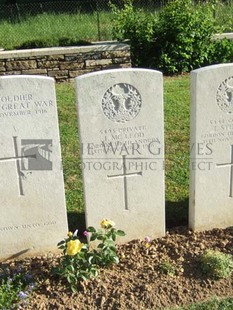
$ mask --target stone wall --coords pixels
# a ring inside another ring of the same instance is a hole
[[[21,50],[15,51],[0,51],[0,76],[7,75],[43,75],[45,76],[54,77],[57,82],[70,81],[76,77],[86,73],[105,69],[120,68],[127,68],[131,67],[130,48],[128,44],[110,42],[102,43],[103,42],[93,45],[78,47],[41,48],[39,49]]]

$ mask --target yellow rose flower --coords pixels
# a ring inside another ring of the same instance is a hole
[[[66,251],[69,256],[73,256],[81,251],[83,244],[84,243],[82,243],[77,239],[75,240],[71,240],[67,242],[67,247]]]
[[[72,232],[68,232],[67,235],[70,239],[73,235],[73,233]]]
[[[100,226],[105,229],[110,228],[115,226],[115,223],[112,221],[107,219],[103,219],[100,223]]]

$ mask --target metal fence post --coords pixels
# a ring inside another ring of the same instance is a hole
[[[100,25],[100,13],[99,0],[96,0],[96,6],[97,20],[97,24],[98,36],[98,40],[101,41]]]

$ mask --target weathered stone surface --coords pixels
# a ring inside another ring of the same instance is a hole
[[[163,100],[162,75],[159,71],[137,69],[121,69],[117,70],[110,70],[88,74],[76,78],[76,91],[80,133],[80,141],[82,145],[82,162],[86,210],[86,222],[88,226],[98,227],[101,219],[108,218],[114,221],[118,227],[126,232],[126,236],[119,242],[125,242],[147,236],[154,237],[164,236],[165,230],[164,164]]]
[[[119,58],[126,57],[130,56],[130,51],[128,50],[126,51],[118,51],[102,52],[102,58]]]
[[[102,70],[113,69],[117,69],[121,68],[120,64],[112,64],[110,65],[102,66],[101,70],[102,68]]]
[[[70,78],[74,78],[84,74],[89,73],[92,71],[90,70],[78,70],[76,71],[69,71],[69,76]]]
[[[62,83],[67,81],[68,77],[69,76],[56,76],[55,79],[57,83]]]
[[[130,62],[130,57],[126,57],[122,58],[114,58],[112,62],[115,64],[119,64],[123,63]]]
[[[53,79],[46,77],[38,77],[19,76],[15,77],[0,77],[0,84],[0,167],[0,206],[1,210],[0,223],[0,258],[17,257],[21,255],[32,255],[46,253],[50,250],[56,250],[56,244],[67,234],[67,222],[65,204],[63,174],[61,168],[61,158],[55,90],[55,84]]]
[[[38,68],[47,68],[45,69],[51,68],[49,69],[55,68],[57,67],[58,69],[59,61],[57,60],[53,60],[49,61],[38,61],[37,64],[38,64]]]
[[[20,60],[18,61],[14,60],[16,61],[7,62],[6,64],[6,68],[8,71],[13,70],[18,70],[35,69],[37,66],[37,62],[34,60],[28,60],[20,61]]]
[[[64,60],[67,61],[78,61],[79,62],[81,57],[81,60],[83,55],[81,52],[80,54],[70,55],[65,55]]]
[[[86,67],[93,67],[98,66],[109,65],[113,63],[112,60],[113,59],[101,59],[97,60],[86,60],[85,63]]]
[[[129,58],[129,63],[126,64],[122,63],[126,60],[128,56],[120,58],[124,55],[129,55],[129,50],[126,44],[107,43],[98,43],[95,45],[84,47],[48,48],[14,51],[4,51],[0,53],[0,75],[29,74],[29,75],[34,74],[53,76],[57,81],[61,82],[67,79],[71,79],[87,72],[91,72],[105,69],[131,67]],[[56,72],[60,70],[60,73]]]
[[[190,182],[190,195],[189,224],[192,229],[197,230],[208,230],[214,228],[225,228],[233,225],[233,64],[227,64],[223,65],[215,65],[196,70],[191,73],[191,86],[192,94],[191,117],[191,143]]]
[[[27,74],[30,75],[47,75],[47,70],[45,69],[32,69],[30,70],[22,70],[22,74],[27,75]]]
[[[62,62],[64,63],[60,63],[60,69],[63,70],[73,70],[78,69],[76,68],[83,69],[84,67],[84,63],[72,62]]]
[[[110,52],[102,52],[101,57],[103,59],[112,59],[113,58],[112,55],[114,53]]]
[[[37,56],[37,61],[43,61],[41,62],[50,61],[58,61],[56,60],[52,60],[48,59],[51,57],[49,56],[45,56],[41,57],[42,56],[38,57]]]
[[[82,56],[83,60],[95,60],[102,59],[102,54],[99,52],[90,52],[86,53],[83,53]]]
[[[19,71],[6,71],[5,74],[10,75],[19,75],[23,72]]]
[[[233,32],[229,33],[227,33],[215,34],[213,37],[214,40],[219,40],[220,38],[220,40],[224,39],[233,40]]]
[[[52,71],[48,71],[48,76],[53,77],[63,77],[68,75],[68,70],[50,70]]]
[[[66,57],[63,55],[49,55],[51,56],[47,56],[47,60],[62,60]]]
[[[41,58],[38,56],[29,56],[29,57],[21,59],[22,60],[37,60]]]
[[[120,64],[120,67],[123,68],[131,68],[131,63],[127,63],[123,64]]]

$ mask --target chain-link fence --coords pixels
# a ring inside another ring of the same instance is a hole
[[[17,0],[19,1],[15,3],[4,4],[2,5],[0,1],[0,19],[9,21],[13,23],[21,20],[30,16],[34,16],[45,13],[54,14],[59,14],[66,13],[70,14],[87,13],[91,14],[97,11],[98,5],[98,1],[49,1],[49,2],[41,0],[42,1],[29,1],[31,2]]]
[[[62,15],[67,14],[71,16],[75,15],[79,18],[79,22],[85,23],[85,27],[89,33],[92,28],[93,35],[92,36],[94,40],[107,40],[112,38],[112,26],[111,17],[110,0],[83,0],[71,1],[67,0],[63,1],[51,1],[41,0],[39,1],[33,0],[29,2],[29,0],[0,0],[0,23],[5,22],[14,24],[23,22],[30,17],[46,14],[51,14]],[[149,11],[156,10],[163,5],[165,0],[135,0],[134,5]],[[119,7],[123,6],[124,1],[120,0],[111,0],[112,3]],[[45,24],[40,26],[46,26]],[[1,26],[0,31],[1,33]]]
[[[43,46],[39,38],[52,36],[55,38],[59,36],[57,41],[49,39],[48,46],[65,45],[76,45],[77,41],[83,40],[88,41],[103,41],[112,39],[112,21],[113,15],[110,7],[110,0],[80,0],[72,1],[66,0],[60,1],[38,0],[0,0],[0,46],[7,48],[29,47],[27,46],[22,46],[21,41],[32,41],[36,42],[35,47]],[[147,12],[154,12],[159,10],[169,0],[134,0],[134,6],[142,9]],[[111,0],[118,8],[123,7],[125,1],[121,0]],[[233,0],[223,0],[223,2],[228,4],[233,13]],[[229,12],[221,14],[223,19],[229,20]]]
[[[53,13],[57,14],[62,13],[74,14],[81,13],[87,13],[91,14],[95,12],[108,11],[110,10],[110,3],[117,5],[119,7],[123,7],[125,2],[121,0],[81,0],[71,1],[67,0],[63,1],[33,0],[32,1],[28,0],[0,0],[0,20],[7,20],[13,22],[17,21],[25,17],[30,16],[46,13]],[[155,10],[164,5],[167,0],[134,0],[134,6],[150,11]]]

